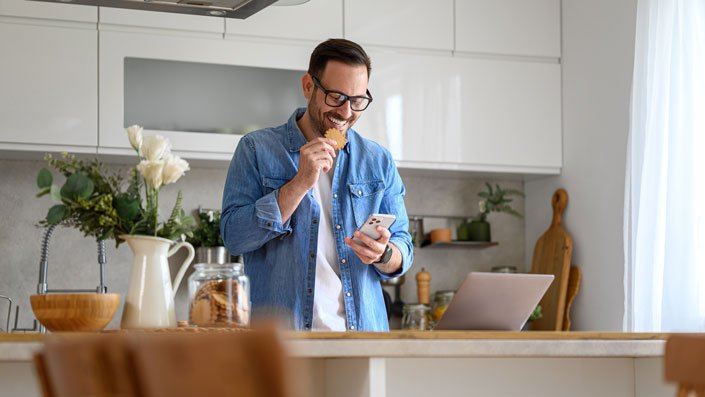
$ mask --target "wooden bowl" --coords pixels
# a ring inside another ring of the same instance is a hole
[[[65,332],[69,331],[82,332],[99,332],[111,321],[117,311],[120,301],[120,294],[79,293],[61,294],[31,295],[30,300],[32,309],[38,321],[52,332]]]
[[[431,243],[433,244],[439,242],[450,242],[452,234],[450,229],[433,229],[435,230],[431,230],[430,235]]]

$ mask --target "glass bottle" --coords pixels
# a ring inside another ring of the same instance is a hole
[[[431,308],[431,314],[432,320],[436,322],[440,320],[454,296],[455,292],[454,290],[444,290],[440,291],[436,291],[434,295],[434,301]]]
[[[189,325],[200,327],[248,327],[250,322],[250,288],[249,279],[244,272],[244,264],[238,263],[214,264],[201,263],[194,265],[195,271],[188,279],[189,295]]]
[[[429,330],[429,318],[430,308],[428,305],[420,303],[412,303],[410,304],[405,304],[403,308],[403,313],[401,325],[401,329],[406,330]]]

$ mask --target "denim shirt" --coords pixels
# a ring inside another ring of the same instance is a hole
[[[311,330],[313,313],[318,226],[320,207],[313,198],[311,190],[305,195],[290,218],[282,224],[278,201],[279,188],[291,180],[298,171],[299,150],[307,141],[295,122],[306,109],[296,109],[286,124],[249,133],[240,140],[230,165],[224,190],[220,229],[229,253],[243,255],[251,285],[252,316],[276,316],[291,328]],[[350,128],[347,132],[347,145],[338,152],[331,193],[335,243],[340,267],[348,330],[388,331],[388,322],[379,278],[388,279],[405,273],[411,266],[413,255],[404,200],[405,190],[390,153],[380,145],[365,139]],[[390,227],[391,241],[400,251],[403,259],[403,267],[394,274],[381,273],[374,265],[364,264],[344,241],[373,213],[395,214],[396,222]]]

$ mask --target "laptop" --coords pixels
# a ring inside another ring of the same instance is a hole
[[[436,326],[434,330],[496,330],[519,331],[523,326],[547,290],[554,279],[554,275],[534,274],[519,274],[472,272],[468,274]]]

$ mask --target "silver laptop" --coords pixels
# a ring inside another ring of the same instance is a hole
[[[467,276],[450,303],[446,311],[436,326],[434,330],[497,330],[520,331],[554,279],[554,275],[532,274],[518,274],[471,272]]]

